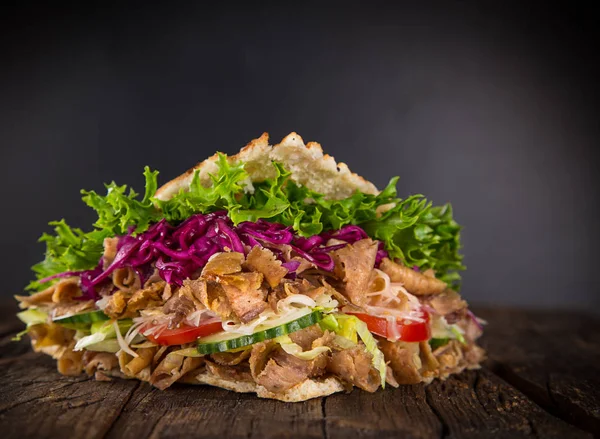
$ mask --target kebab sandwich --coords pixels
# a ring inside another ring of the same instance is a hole
[[[144,195],[111,182],[105,195],[83,190],[83,200],[99,216],[90,231],[70,227],[64,220],[51,223],[55,231],[39,239],[46,245],[45,259],[33,267],[36,277],[27,288],[30,293],[16,296],[22,310],[19,314],[34,349],[55,357],[59,373],[69,375],[87,374],[100,381],[118,378],[143,380],[162,390],[176,383],[210,385],[284,401],[299,401],[357,388],[371,393],[383,388],[443,379],[466,368],[477,368],[485,353],[475,344],[482,331],[482,321],[473,315],[459,294],[462,259],[460,252],[460,226],[453,220],[451,205],[434,206],[421,195],[398,198],[395,177],[382,191],[327,155],[316,142],[306,143],[294,132],[272,147],[266,133],[232,156],[218,153],[158,189],[157,172],[146,167]]]

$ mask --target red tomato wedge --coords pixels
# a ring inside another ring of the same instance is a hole
[[[172,329],[165,329],[157,335],[145,335],[151,342],[163,345],[179,345],[196,341],[199,337],[207,336],[222,331],[222,323],[219,321],[214,321],[195,327],[197,326],[182,325],[178,328]]]
[[[399,340],[407,342],[419,342],[431,339],[431,333],[429,325],[429,314],[423,311],[424,322],[413,322],[401,320],[396,321],[397,334],[399,334]],[[391,324],[386,318],[374,316],[368,314],[356,313],[347,313],[354,315],[367,324],[369,331],[377,335],[390,339],[392,339],[394,333],[393,328],[388,327]]]

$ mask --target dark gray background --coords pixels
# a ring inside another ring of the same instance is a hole
[[[160,169],[163,183],[217,150],[231,153],[267,130],[275,141],[295,130],[307,140],[319,141],[327,152],[382,187],[392,175],[400,175],[400,194],[424,193],[437,203],[453,202],[456,218],[464,227],[464,295],[473,302],[592,309],[599,304],[596,247],[598,241],[597,164],[593,151],[598,141],[596,45],[591,10],[571,5],[569,10],[536,3],[499,5],[459,2],[411,6],[388,3],[344,3],[249,6],[227,2],[219,9],[202,4],[162,2],[162,6],[135,5],[90,10],[28,5],[3,11],[1,20],[0,119],[2,211],[0,219],[4,295],[18,293],[31,276],[27,268],[41,258],[43,247],[35,242],[50,220],[66,217],[71,224],[88,227],[94,217],[79,199],[79,188],[102,190],[102,182],[113,180],[141,189],[143,165]]]

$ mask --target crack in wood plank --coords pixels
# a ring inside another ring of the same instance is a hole
[[[327,427],[327,418],[326,405],[326,401],[327,397],[323,397],[322,399],[321,397],[321,412],[322,418],[321,422],[322,426],[322,434],[324,439],[329,439]]]
[[[134,406],[130,408],[127,408],[127,410],[134,410],[143,402],[150,396],[155,392],[159,391],[156,387],[152,387],[140,400],[136,402]],[[140,386],[139,384],[137,388],[136,386],[136,391]],[[130,401],[133,397],[133,393],[130,399]]]
[[[426,402],[425,385],[406,385],[398,388],[381,390],[373,394],[357,389],[348,394],[337,394],[326,397],[325,403],[327,430],[327,435],[329,439],[347,438],[348,436],[364,438],[380,438],[389,437],[418,438],[422,439],[440,436],[442,428],[440,422]]]
[[[14,409],[15,408],[33,401],[39,400],[41,398],[37,397],[33,397],[35,398],[32,398],[20,401],[8,406],[0,408],[0,415],[3,415],[8,412]]]
[[[161,415],[157,417],[156,421],[153,425],[147,437],[149,439],[155,437],[156,430],[162,420],[167,413],[167,410],[164,410]],[[159,437],[161,436],[156,436]]]
[[[480,396],[480,393],[476,390],[479,386],[480,382],[480,375],[481,374],[477,373],[473,382],[473,389],[472,393],[474,398],[476,399],[483,409],[485,411],[490,415],[491,414],[489,409],[488,409],[487,405]],[[505,399],[505,397],[500,394],[499,393],[498,398],[502,404]]]
[[[130,401],[137,389],[139,389],[142,383],[140,380],[136,384],[131,390],[124,402],[120,408],[116,416],[111,423],[102,437],[104,439],[109,435],[116,424],[125,410],[127,405]]]
[[[246,437],[247,439],[251,439],[253,436],[255,432],[255,427],[256,423],[254,422],[256,421],[253,417],[250,421],[250,426],[246,435]]]
[[[4,414],[12,410],[17,407],[37,400],[42,401],[49,400],[56,401],[50,396],[36,396],[36,397],[25,400],[14,402],[16,403],[6,406],[0,407],[0,414]],[[61,386],[55,387],[48,390],[50,392],[54,392],[58,390],[62,390],[68,387],[72,386],[81,382],[80,380],[75,382],[67,383]]]
[[[427,404],[431,410],[438,420],[441,426],[439,437],[441,439],[448,437],[449,433],[449,427],[445,420],[434,404],[432,404],[431,395],[426,388],[425,395],[425,400]]]
[[[66,404],[69,409],[78,408],[82,408],[93,405],[95,404],[104,402],[105,401],[104,397],[99,399],[91,400],[87,401],[73,402],[69,402]]]

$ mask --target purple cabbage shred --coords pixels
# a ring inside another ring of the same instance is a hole
[[[330,271],[334,270],[334,261],[329,252],[339,249],[368,237],[363,229],[354,225],[347,225],[336,231],[329,231],[307,238],[296,235],[290,227],[260,219],[255,222],[243,222],[235,227],[224,210],[208,214],[195,214],[175,227],[163,220],[153,225],[145,232],[135,235],[135,228],[130,228],[127,235],[119,237],[115,259],[104,269],[103,260],[92,270],[64,272],[39,281],[45,282],[58,278],[77,276],[81,278],[80,285],[83,293],[80,300],[99,299],[98,287],[105,285],[114,270],[125,267],[133,269],[140,277],[142,284],[153,274],[155,268],[162,279],[171,284],[182,285],[183,281],[198,273],[214,253],[226,251],[234,251],[247,254],[252,247],[259,245],[272,251],[293,278],[300,263],[292,260],[288,261],[284,258],[284,246],[289,246],[293,254],[309,261],[321,270]],[[378,267],[383,258],[387,257],[383,242],[379,242],[375,266]]]

